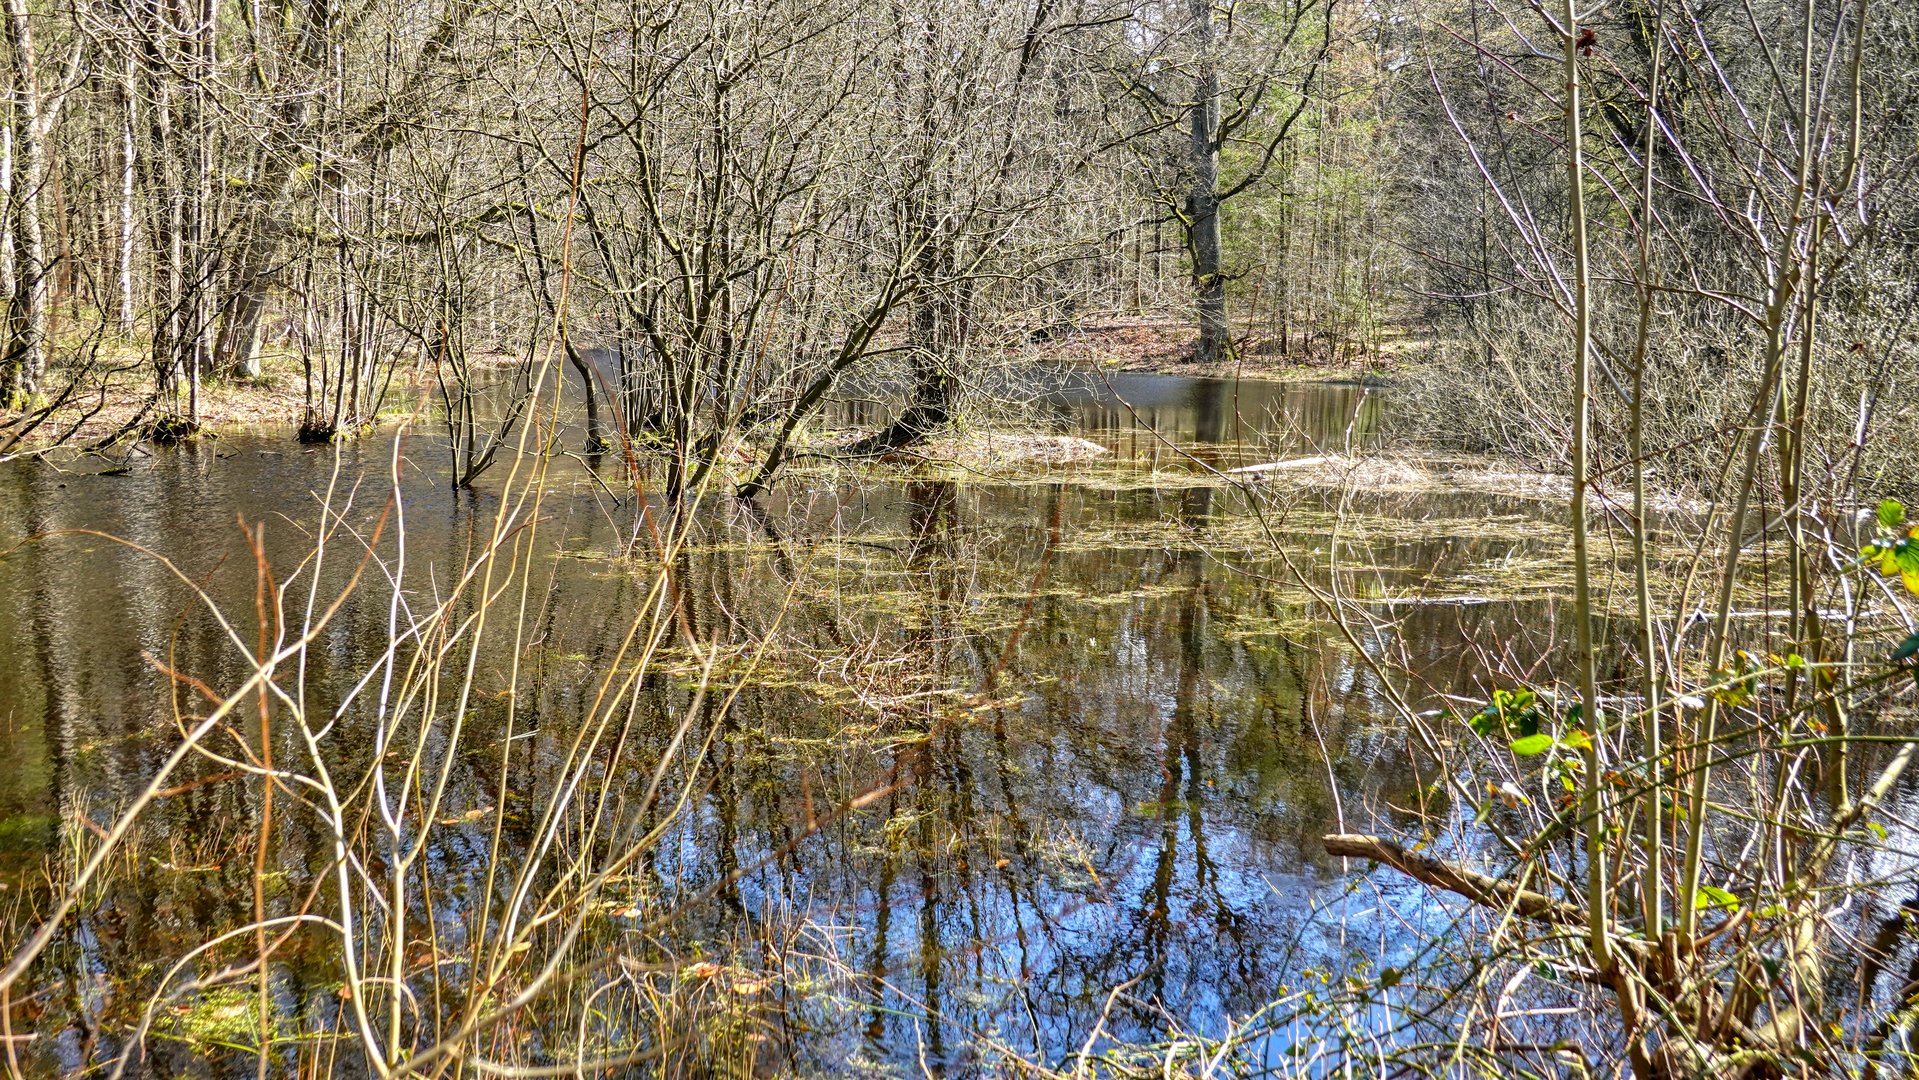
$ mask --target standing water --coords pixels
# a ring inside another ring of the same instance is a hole
[[[1333,552],[1379,597],[1461,577],[1532,553],[1527,528],[1481,528],[1488,499],[1449,493],[1328,492],[1253,501],[1206,470],[1367,446],[1390,397],[1363,387],[1121,375],[1065,379],[1048,398],[1056,431],[1098,441],[1113,453],[1086,465],[997,478],[963,470],[823,467],[795,473],[763,507],[712,499],[678,568],[686,628],[702,642],[780,642],[733,696],[695,693],[700,663],[670,648],[633,692],[657,728],[628,734],[656,761],[688,708],[707,749],[679,814],[650,813],[667,838],[634,873],[633,904],[676,914],[633,955],[759,968],[806,958],[823,989],[762,1016],[760,1061],[797,1071],[977,1072],[998,1054],[1061,1063],[1087,1044],[1219,1035],[1304,978],[1336,976],[1399,948],[1393,927],[1431,906],[1420,890],[1383,882],[1354,909],[1347,869],[1320,849],[1322,833],[1406,828],[1420,788],[1377,682],[1278,554],[1319,575]],[[328,490],[346,525],[330,542],[350,548],[377,517],[398,470],[413,600],[445,590],[492,527],[505,465],[463,493],[446,489],[442,451],[429,436],[388,433],[335,447],[302,448],[285,436],[230,436],[127,461],[23,461],[0,467],[0,853],[14,943],[44,898],[46,875],[136,796],[205,702],[170,670],[227,693],[249,670],[219,624],[181,582],[197,582],[251,644],[258,576],[242,527],[263,529],[265,561],[289,581],[313,543]],[[440,932],[452,935],[483,873],[496,811],[509,838],[535,824],[491,793],[546,791],[557,758],[577,733],[650,581],[633,552],[634,509],[575,457],[550,473],[526,639],[481,654],[480,686],[518,664],[516,756],[465,752],[449,764],[440,830],[425,853]],[[251,918],[259,787],[213,762],[189,771],[157,802],[135,852],[48,950],[31,1059],[64,1070],[113,1055],[170,960]],[[1419,605],[1400,612],[1395,634],[1424,681],[1414,696],[1471,686],[1474,642],[1516,634],[1516,603]],[[312,651],[303,679],[315,701],[341,700],[386,648],[391,608],[371,590],[348,601]],[[338,956],[290,946],[275,956],[274,998],[290,1016],[335,1016]],[[271,850],[279,905],[297,904],[328,866],[331,840],[290,825]],[[186,1068],[221,1040],[160,1022],[145,1060]],[[498,746],[507,738],[505,700],[478,695],[463,722]],[[1552,509],[1504,507],[1522,521]]]

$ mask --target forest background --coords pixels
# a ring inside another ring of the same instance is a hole
[[[204,979],[254,984],[260,1073],[273,1060],[272,954],[302,926],[337,939],[343,986],[327,1035],[368,1072],[592,1070],[667,1057],[700,1022],[635,988],[648,1022],[586,1031],[595,998],[566,995],[608,887],[660,839],[619,815],[699,790],[691,704],[661,754],[615,779],[623,698],[677,642],[699,702],[742,692],[686,618],[675,568],[699,501],[724,488],[748,505],[814,457],[862,461],[1023,415],[1016,373],[1036,363],[1133,361],[1221,374],[1303,368],[1393,379],[1395,429],[1426,449],[1501,455],[1564,478],[1568,609],[1549,656],[1491,655],[1483,700],[1423,709],[1395,621],[1343,591],[1336,564],[1291,575],[1378,681],[1421,776],[1418,837],[1326,836],[1331,855],[1376,862],[1454,896],[1483,920],[1444,947],[1457,978],[1387,1034],[1362,1023],[1409,975],[1391,967],[1343,987],[1326,1046],[1444,1074],[1528,1056],[1537,1072],[1594,1068],[1650,1077],[1892,1073],[1909,1067],[1919,981],[1887,974],[1910,943],[1902,897],[1915,882],[1906,823],[1919,534],[1906,513],[1919,413],[1913,334],[1919,17],[1874,0],[1625,0],[1597,5],[1353,0],[615,3],[7,2],[0,233],[0,460],[70,450],[127,454],[270,416],[305,443],[347,442],[401,416],[438,428],[453,489],[508,473],[496,520],[450,594],[407,614],[404,540],[369,532],[359,566],[391,567],[387,639],[342,703],[319,703],[287,678],[361,577],[321,604],[318,542],[304,611],[279,589],[258,536],[257,643],[210,608],[245,670],[219,688],[167,669],[206,704],[109,829],[93,821],[16,919],[0,993],[29,989],[39,959],[189,758],[247,783],[262,807],[251,920],[202,946],[243,951]],[[503,778],[462,974],[408,952],[435,881],[422,859],[466,718],[482,636],[520,638],[547,449],[560,379],[584,449],[606,457],[650,585],[593,710],[525,844],[507,834]],[[275,801],[335,846],[301,909],[268,885]],[[1509,991],[1534,974],[1568,985],[1584,1035],[1515,1039],[1502,1024]],[[1251,1044],[1228,1037],[1165,1049],[1164,1071],[1213,1072]],[[829,403],[872,393],[885,413],[856,431],[822,432]],[[1031,1070],[1125,1072],[1137,1059],[1087,1052]],[[373,731],[371,757],[334,750],[332,713]],[[117,1058],[134,1061],[162,994],[189,994],[167,974]],[[259,720],[216,754],[205,739],[232,714]],[[1260,521],[1270,496],[1226,477]]]

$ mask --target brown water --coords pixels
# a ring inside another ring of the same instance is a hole
[[[911,690],[999,693],[1008,703],[965,725],[935,721],[938,694],[878,711],[794,679],[752,689],[700,721],[719,728],[701,802],[680,818],[651,871],[668,899],[736,878],[686,916],[684,934],[719,943],[754,925],[811,924],[813,944],[862,976],[778,1051],[793,1068],[837,1073],[864,1062],[968,1072],[983,1033],[1049,1062],[1078,1050],[1118,984],[1132,982],[1105,1025],[1117,1039],[1161,1039],[1171,1018],[1204,1035],[1253,1010],[1308,969],[1334,973],[1400,948],[1380,923],[1427,917],[1421,891],[1391,884],[1363,901],[1404,906],[1387,920],[1353,908],[1341,867],[1318,847],[1323,832],[1404,826],[1418,786],[1375,677],[1285,576],[1238,492],[1200,485],[1174,446],[1225,464],[1369,441],[1390,395],[1375,389],[1122,375],[1062,385],[1048,405],[1057,428],[1103,441],[1120,460],[1013,480],[832,468],[794,474],[760,516],[717,500],[680,572],[698,634],[725,642],[763,631],[797,577],[801,602],[781,627],[791,654],[845,667],[847,657],[913,656]],[[232,437],[128,460],[0,465],[0,855],[12,895],[30,897],[68,822],[105,821],[141,788],[171,744],[173,688],[154,661],[225,686],[243,669],[212,621],[153,557],[94,536],[67,533],[15,547],[28,535],[95,529],[164,555],[235,611],[252,612],[255,569],[235,519],[266,523],[269,557],[289,566],[304,549],[330,476],[363,483],[362,519],[381,501],[392,433],[337,447],[301,448],[282,435]],[[107,1047],[150,963],[251,918],[250,859],[217,856],[258,814],[239,783],[210,782],[161,801],[140,870],[119,881],[46,954],[34,1061],[67,1069]],[[632,518],[572,458],[556,466],[545,536],[558,538],[520,693],[530,739],[513,786],[549,783],[538,747],[576,727],[599,671],[642,602],[645,579],[621,560]],[[1557,508],[1457,493],[1360,494],[1338,551],[1361,589],[1413,588],[1552,552],[1539,538]],[[1550,603],[1481,602],[1403,607],[1396,632],[1429,690],[1472,687],[1474,642],[1544,653],[1551,645]],[[422,589],[490,528],[503,467],[464,494],[446,490],[444,453],[422,434],[401,448],[411,560]],[[336,694],[384,648],[386,607],[370,601],[343,609],[308,677],[316,695]],[[848,797],[902,762],[911,781],[776,857],[802,821],[801,796]],[[447,831],[428,853],[452,922],[486,844],[482,826]],[[1310,565],[1333,547],[1326,504],[1309,498],[1275,508],[1278,535]],[[288,1010],[307,1013],[330,992],[328,956],[291,955],[275,980]],[[484,808],[500,778],[479,758],[454,769],[448,804]],[[325,837],[285,836],[275,856],[293,878],[321,863]],[[643,690],[664,731],[690,697],[681,680],[662,675]],[[185,1068],[193,1055],[163,1044],[152,1061]],[[482,703],[473,723],[497,723],[498,703]]]

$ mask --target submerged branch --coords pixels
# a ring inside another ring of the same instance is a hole
[[[1509,909],[1524,917],[1566,926],[1585,927],[1586,913],[1574,905],[1467,868],[1408,850],[1398,843],[1375,836],[1350,834],[1330,834],[1322,838],[1327,854],[1345,857],[1367,858],[1390,866],[1408,876],[1427,884],[1456,894],[1484,906]]]

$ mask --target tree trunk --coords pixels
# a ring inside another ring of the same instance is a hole
[[[221,306],[221,325],[212,362],[215,369],[237,378],[255,378],[261,373],[260,346],[276,262],[287,227],[287,202],[294,188],[295,172],[289,168],[280,170],[269,188],[263,184],[263,195],[245,210],[244,245],[237,258],[228,293]],[[289,125],[304,123],[304,114],[289,121]],[[270,156],[263,164],[273,166]]]
[[[136,89],[136,59],[130,47],[126,54],[122,76],[122,91],[124,98],[121,131],[121,167],[118,218],[117,254],[118,330],[124,336],[130,337],[134,333],[136,319],[134,269],[136,219],[135,215],[137,94]]]
[[[968,313],[971,304],[970,283],[955,280],[959,263],[957,242],[947,225],[922,206],[919,213],[922,241],[914,257],[916,275],[923,286],[912,296],[910,329],[912,394],[902,411],[888,427],[854,444],[847,452],[857,456],[885,454],[912,445],[949,426],[955,418],[958,384],[952,374],[951,363],[970,335]]]
[[[14,130],[18,163],[18,191],[12,205],[18,216],[18,262],[6,354],[0,365],[0,396],[18,400],[28,399],[40,392],[44,374],[48,316],[45,247],[40,212],[40,196],[46,180],[45,131],[38,83],[36,53],[26,0],[7,0],[7,24],[13,59],[13,78],[19,121]]]
[[[5,124],[0,126],[0,294],[10,302],[16,291],[18,281],[16,239],[14,225],[14,133],[10,114]],[[8,113],[11,114],[11,95],[7,97]]]
[[[183,375],[179,350],[183,296],[181,227],[184,177],[178,167],[174,93],[164,74],[170,61],[149,46],[144,61],[150,74],[147,99],[148,153],[136,161],[137,169],[144,162],[143,179],[151,205],[148,286],[152,315],[149,351],[158,389],[169,395],[175,392]]]
[[[267,298],[267,264],[275,245],[255,239],[244,257],[225,303],[222,324],[216,344],[213,365],[215,369],[235,378],[257,378],[261,373],[260,357],[261,331]]]
[[[613,447],[613,442],[609,438],[599,410],[599,396],[596,371],[593,365],[570,340],[564,344],[568,361],[581,378],[585,400],[586,428],[585,448],[588,454],[601,453]]]
[[[1208,364],[1222,361],[1230,355],[1232,347],[1227,320],[1224,281],[1221,275],[1221,243],[1218,183],[1219,164],[1218,135],[1220,116],[1220,88],[1215,56],[1216,37],[1211,0],[1192,0],[1193,32],[1200,54],[1190,118],[1189,167],[1192,179],[1186,207],[1188,245],[1196,294],[1199,337],[1195,350],[1195,361]]]
[[[211,298],[218,266],[212,238],[213,180],[213,124],[209,86],[215,70],[214,39],[215,9],[211,0],[200,0],[194,13],[198,26],[193,56],[197,71],[191,100],[193,109],[192,128],[196,145],[195,180],[189,231],[192,246],[193,292],[189,395],[189,421],[199,423],[199,384],[211,361],[210,325],[212,314]]]

